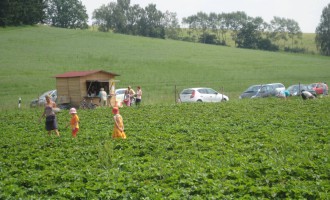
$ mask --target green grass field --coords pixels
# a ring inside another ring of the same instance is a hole
[[[11,108],[16,106],[19,96],[23,101],[23,106],[28,106],[29,102],[43,92],[55,88],[55,75],[69,71],[82,70],[100,69],[120,74],[117,88],[122,87],[141,85],[144,92],[144,104],[173,103],[175,84],[179,91],[186,87],[202,86],[211,87],[218,90],[223,89],[226,94],[233,100],[237,99],[240,93],[250,85],[255,84],[273,82],[282,82],[287,86],[298,83],[309,83],[330,80],[330,58],[314,55],[279,53],[241,49],[169,40],[164,40],[130,36],[110,33],[52,28],[44,26],[34,27],[6,28],[0,28],[0,65],[1,75],[0,99],[2,108]]]
[[[43,109],[32,109],[4,111],[0,113],[1,136],[0,149],[0,199],[214,199],[328,199],[330,188],[329,178],[330,126],[329,110],[330,98],[322,98],[305,102],[299,98],[292,98],[286,101],[274,98],[206,104],[149,105],[138,108],[132,107],[125,107],[120,110],[125,124],[126,140],[111,140],[113,124],[111,110],[99,108],[95,110],[78,110],[80,121],[80,129],[77,140],[72,140],[70,130],[63,127],[69,122],[70,116],[67,111],[59,112],[57,116],[61,138],[54,136],[49,137],[44,129],[44,123],[37,123]]]

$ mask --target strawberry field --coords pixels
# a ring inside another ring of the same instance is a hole
[[[67,110],[57,114],[61,138],[47,135],[43,123],[39,124],[38,119],[42,113],[42,109],[3,110],[0,114],[1,133],[0,150],[1,155],[0,166],[0,199],[214,199],[327,199],[330,195],[330,142],[330,117],[329,113],[330,97],[308,101],[293,98],[286,101],[279,99],[259,99],[212,104],[202,104],[152,105],[137,107],[125,107],[120,110],[125,124],[126,140],[112,140],[111,135],[113,127],[111,109],[78,110],[80,121],[80,131],[77,139],[72,139],[70,130],[64,128],[71,118]]]

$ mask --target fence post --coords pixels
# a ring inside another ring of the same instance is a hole
[[[224,89],[223,85],[220,90],[222,95],[221,96],[221,101],[223,101]]]
[[[177,102],[177,95],[176,97],[177,91],[177,86],[175,84],[175,91],[174,89],[175,96],[174,94],[175,98],[175,105]]]

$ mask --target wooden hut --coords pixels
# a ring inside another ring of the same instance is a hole
[[[99,99],[98,95],[102,87],[107,92],[108,96],[108,105],[114,105],[115,101],[114,95],[115,91],[115,77],[120,75],[114,73],[108,72],[101,70],[92,70],[90,71],[74,71],[68,72],[61,74],[55,76],[56,80],[57,97],[57,103],[60,104],[69,103],[73,106],[78,107],[83,100],[99,105]]]

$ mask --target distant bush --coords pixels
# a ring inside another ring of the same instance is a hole
[[[258,49],[272,51],[279,51],[279,46],[278,46],[274,44],[272,44],[272,42],[268,39],[261,39],[261,41],[260,39],[258,43],[257,46],[258,44]]]
[[[216,35],[207,33],[204,34],[199,37],[199,41],[200,43],[211,44],[216,44]]]
[[[294,47],[296,48],[285,47],[284,50],[285,52],[300,53],[307,53],[308,51],[304,48]]]

